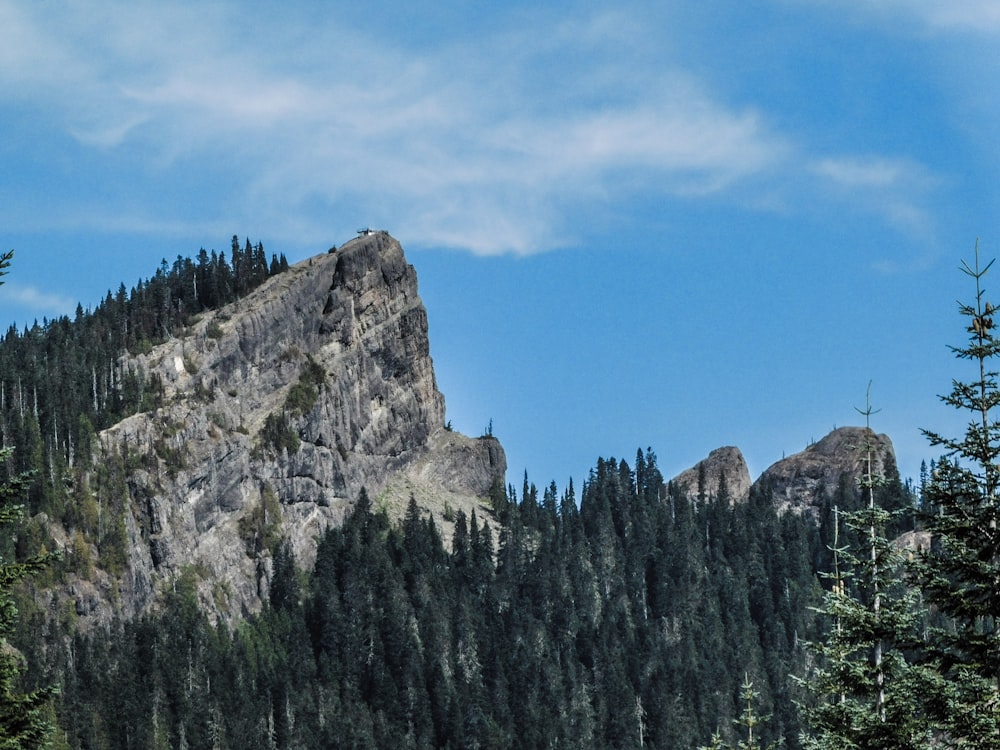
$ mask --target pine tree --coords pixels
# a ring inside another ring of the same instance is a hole
[[[919,622],[916,594],[903,580],[903,558],[885,532],[894,515],[876,503],[877,490],[886,480],[874,470],[874,436],[870,428],[871,402],[861,412],[866,419],[863,474],[859,482],[863,503],[858,510],[841,514],[835,510],[832,585],[818,610],[832,622],[824,643],[812,645],[820,664],[805,686],[818,700],[804,711],[809,731],[803,738],[803,746],[814,750],[853,748],[868,750],[916,749],[930,747],[930,731],[919,705],[920,671],[905,658],[905,648],[916,640]],[[839,546],[839,517],[854,530],[858,544]]]
[[[22,580],[46,567],[51,556],[42,554],[21,562],[9,562],[0,558],[0,750],[44,747],[50,727],[46,712],[48,701],[53,692],[50,687],[22,693],[17,690],[17,684],[23,670],[21,655],[8,644],[7,637],[14,629],[18,614],[14,599],[13,590]],[[0,485],[0,526],[7,527],[17,523],[23,517],[23,506],[14,503],[24,492],[31,475],[25,473]],[[0,465],[8,460],[13,452],[13,448],[0,449]]]
[[[977,748],[996,747],[1000,739],[1000,519],[1000,427],[995,410],[1000,403],[1000,387],[992,364],[1000,351],[1000,341],[993,334],[993,316],[998,308],[986,300],[983,280],[994,261],[981,268],[977,242],[974,266],[963,261],[961,270],[975,282],[976,294],[973,304],[960,304],[960,314],[968,320],[966,345],[952,348],[956,356],[973,364],[974,373],[971,381],[954,380],[951,392],[941,400],[971,416],[963,437],[951,438],[925,430],[931,445],[944,447],[947,459],[940,460],[924,490],[924,504],[935,510],[924,519],[932,538],[930,550],[919,559],[918,575],[925,598],[945,622],[931,630],[927,651],[934,674],[943,681],[932,702],[949,744]]]
[[[739,740],[735,746],[735,750],[775,750],[780,746],[780,742],[774,742],[764,746],[760,744],[759,733],[755,734],[758,726],[769,718],[760,716],[757,712],[756,704],[760,696],[747,673],[742,685],[740,694],[744,709],[734,723],[741,727],[741,732],[745,738]],[[731,746],[724,742],[721,733],[717,732],[713,735],[710,746],[703,746],[698,750],[730,750]]]

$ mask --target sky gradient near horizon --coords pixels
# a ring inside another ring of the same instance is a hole
[[[974,294],[958,265],[973,258],[977,238],[985,260],[1000,254],[1000,6],[991,0],[785,0],[649,3],[438,3],[200,2],[0,2],[0,249],[16,249],[15,265],[0,292],[0,323],[24,325],[96,305],[107,291],[152,275],[162,260],[228,248],[233,233],[295,262],[349,240],[360,226],[383,228],[399,239],[416,270],[430,322],[431,352],[453,426],[475,436],[490,424],[508,452],[510,483],[581,483],[598,456],[634,459],[637,448],[652,447],[669,477],[725,444],[741,448],[754,475],[838,426],[857,424],[871,380],[874,428],[892,437],[903,474],[915,479],[921,460],[937,457],[919,429],[955,434],[965,422],[937,399],[969,371],[947,348],[965,340],[956,302]]]

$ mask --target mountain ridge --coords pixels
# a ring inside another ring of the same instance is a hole
[[[92,581],[76,578],[66,592],[83,618],[105,623],[118,613],[131,617],[154,605],[158,591],[186,569],[198,572],[200,602],[207,610],[228,620],[256,612],[267,598],[273,541],[284,535],[301,565],[309,568],[322,530],[340,523],[363,487],[378,502],[400,515],[411,494],[425,499],[425,510],[433,511],[432,496],[441,495],[450,508],[486,511],[485,496],[507,469],[503,448],[494,437],[470,438],[445,429],[444,397],[437,389],[429,347],[426,312],[418,294],[416,275],[396,239],[378,231],[355,239],[336,251],[308,259],[271,278],[241,300],[202,315],[185,330],[147,352],[122,358],[120,366],[142,380],[158,379],[162,385],[159,407],[127,417],[98,435],[97,466],[120,466],[127,507],[123,517],[128,557],[120,581],[98,571]]]
[[[119,372],[160,384],[157,406],[122,419],[99,434],[92,477],[99,515],[121,501],[121,534],[126,555],[117,574],[99,565],[91,575],[72,575],[67,585],[50,593],[49,610],[71,605],[86,626],[140,614],[156,604],[160,592],[183,574],[195,573],[201,606],[228,622],[257,612],[267,599],[275,544],[286,537],[297,562],[308,570],[315,556],[316,540],[328,527],[339,525],[363,487],[378,506],[401,518],[411,497],[421,513],[432,516],[446,542],[450,541],[456,511],[477,512],[480,522],[494,524],[490,498],[505,480],[506,460],[502,445],[492,436],[470,438],[445,428],[444,396],[438,391],[431,358],[426,310],[418,294],[416,274],[395,238],[382,231],[363,234],[337,249],[302,261],[231,304],[202,313],[165,342],[119,360]],[[722,447],[671,481],[685,486],[689,497],[715,498],[723,475],[731,502],[743,502],[754,488],[768,482],[781,509],[811,513],[844,474],[855,484],[859,475],[857,447],[866,440],[860,428],[841,428],[802,452],[775,462],[753,482],[739,448]],[[49,525],[58,546],[78,554],[82,544],[58,524]],[[880,471],[894,465],[891,440],[879,435]],[[96,542],[84,542],[86,556],[102,559]]]
[[[898,479],[894,449],[890,438],[864,427],[848,426],[835,428],[818,442],[812,443],[803,450],[774,462],[752,481],[744,458],[739,448],[732,446],[715,449],[705,458],[675,476],[670,482],[685,486],[687,497],[711,499],[719,495],[720,477],[725,477],[726,490],[731,502],[744,502],[754,489],[768,488],[779,510],[814,514],[818,506],[845,480],[855,487],[866,471],[866,447],[872,448],[872,474]]]

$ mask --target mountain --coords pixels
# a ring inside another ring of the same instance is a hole
[[[288,269],[278,265],[217,299],[200,297],[226,266],[216,258],[165,270],[126,301],[124,288],[99,311],[8,339],[0,363],[25,363],[1,389],[0,428],[36,470],[30,521],[0,553],[29,555],[58,545],[66,554],[24,594],[16,643],[35,686],[60,684],[53,711],[67,747],[699,747],[745,711],[740,686],[750,679],[768,716],[760,738],[800,748],[799,694],[788,676],[804,677],[811,664],[800,643],[821,637],[815,606],[829,566],[834,502],[857,505],[866,444],[875,446],[875,471],[896,477],[891,441],[859,428],[836,430],[816,444],[773,465],[753,484],[740,449],[725,446],[665,484],[652,449],[627,462],[600,458],[579,491],[506,487],[504,448],[490,435],[472,438],[448,430],[430,356],[427,316],[400,244],[384,232],[373,232]],[[913,506],[897,477],[883,488],[887,507]],[[263,249],[243,251],[261,269]]]
[[[765,470],[755,484],[768,487],[779,510],[790,510],[797,513],[815,513],[818,506],[836,490],[841,482],[847,482],[854,488],[866,472],[866,447],[870,442],[872,449],[872,475],[898,479],[894,450],[889,436],[860,427],[843,427],[835,429],[819,441],[810,445],[802,451],[777,461]]]
[[[836,428],[818,442],[795,454],[783,458],[772,464],[752,483],[743,455],[737,447],[723,447],[712,451],[706,458],[675,476],[670,482],[684,489],[684,495],[696,499],[702,491],[708,500],[718,496],[721,476],[725,478],[727,492],[734,503],[745,501],[752,489],[766,489],[780,511],[813,514],[829,498],[843,481],[855,488],[866,471],[866,446],[870,441],[872,448],[872,474],[898,479],[893,445],[889,437],[861,427]]]
[[[120,369],[141,381],[162,383],[161,406],[129,417],[100,433],[95,470],[117,466],[128,501],[124,519],[127,560],[119,580],[98,570],[92,580],[74,579],[64,591],[84,619],[107,621],[118,612],[128,617],[148,609],[161,589],[186,570],[196,570],[201,605],[228,620],[258,611],[267,594],[274,540],[287,536],[298,563],[311,568],[318,536],[329,526],[338,526],[364,487],[374,503],[400,516],[411,495],[440,519],[458,509],[483,513],[482,501],[507,469],[503,447],[492,437],[470,438],[445,429],[445,400],[437,388],[429,349],[427,315],[418,293],[416,275],[398,242],[383,231],[360,236],[337,250],[307,260],[272,278],[239,301],[206,313],[180,333],[144,354],[123,358]]]
[[[298,565],[310,570],[322,531],[340,524],[364,487],[375,504],[399,518],[412,496],[423,514],[433,516],[448,544],[458,509],[494,525],[486,497],[503,485],[507,464],[502,445],[492,436],[472,438],[445,429],[444,397],[437,389],[430,351],[426,311],[418,294],[416,274],[398,242],[385,232],[372,232],[272,276],[236,302],[200,314],[164,342],[117,362],[118,379],[157,384],[155,406],[127,417],[99,433],[92,482],[107,523],[120,523],[123,559],[117,567],[104,564],[105,551],[51,523],[49,530],[58,545],[96,558],[102,563],[47,594],[74,608],[84,627],[146,612],[179,575],[195,572],[201,606],[229,622],[258,611],[267,599],[276,541],[287,538]],[[860,473],[865,432],[859,428],[842,428],[802,452],[776,462],[753,484],[769,486],[779,510],[809,511],[821,502],[821,490],[832,491],[844,476],[854,484]],[[749,472],[739,448],[724,446],[672,480],[689,498],[718,496],[722,477],[733,503],[745,502],[752,488]],[[876,436],[877,472],[894,464],[889,438]],[[60,611],[60,602],[49,601],[49,611]]]
[[[726,490],[733,503],[747,500],[751,486],[751,479],[745,459],[739,448],[728,446],[713,450],[705,459],[674,477],[672,483],[685,488],[685,495],[693,498],[702,493],[709,499],[718,496],[721,484],[724,478]]]

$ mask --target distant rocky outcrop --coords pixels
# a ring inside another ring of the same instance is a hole
[[[417,276],[398,242],[385,232],[372,232],[275,275],[241,301],[204,315],[183,332],[148,353],[123,360],[123,370],[163,382],[162,406],[127,418],[99,435],[99,461],[134,456],[128,475],[125,523],[129,551],[123,576],[116,580],[101,571],[91,580],[72,580],[68,590],[79,614],[97,621],[140,613],[156,600],[156,592],[184,570],[197,573],[200,599],[207,610],[229,620],[258,610],[267,593],[271,557],[263,539],[286,536],[300,564],[311,565],[318,536],[328,527],[339,524],[364,486],[375,505],[399,514],[412,494],[426,510],[446,515],[449,510],[480,508],[494,481],[503,481],[506,469],[504,450],[493,437],[471,438],[446,430],[444,398],[437,388],[429,349],[427,315],[417,291]]]
[[[842,427],[834,430],[818,442],[808,446],[805,450],[778,461],[765,470],[755,484],[770,490],[779,509],[797,512],[811,512],[821,504],[825,492],[828,496],[835,492],[841,481],[847,481],[854,487],[866,472],[867,447],[870,443],[873,461],[871,470],[874,475],[895,475],[897,471],[893,446],[888,436],[860,427]]]
[[[744,457],[737,447],[723,447],[712,451],[706,458],[675,476],[670,482],[676,487],[683,487],[686,495],[693,500],[703,496],[708,500],[719,496],[720,478],[725,478],[726,490],[733,504],[745,501],[753,488],[770,492],[779,510],[810,514],[845,481],[856,487],[866,471],[867,445],[871,445],[873,474],[895,478],[897,471],[893,446],[888,436],[860,427],[844,427],[834,430],[818,442],[810,445],[805,450],[775,462],[752,484]]]
[[[720,485],[724,480],[726,491],[732,503],[744,502],[748,497],[751,485],[751,478],[744,456],[737,447],[728,446],[713,450],[706,458],[677,475],[670,481],[677,487],[683,486],[688,497],[696,498],[703,494],[708,499],[719,497]]]

